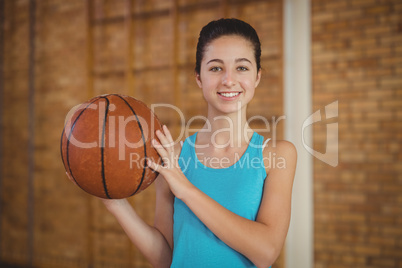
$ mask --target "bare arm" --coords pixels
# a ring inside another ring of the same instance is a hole
[[[173,197],[164,179],[160,174],[155,181],[156,187],[156,211],[154,227],[149,225],[142,219],[137,214],[127,199],[101,199],[111,214],[113,214],[127,235],[133,243],[153,266],[154,267],[169,267],[171,263],[172,255],[173,237],[172,239],[173,225]]]
[[[289,225],[290,215],[291,194],[296,163],[296,151],[293,145],[287,142],[277,142],[277,146],[274,149],[269,146],[264,150],[264,155],[275,152],[275,157],[282,157],[285,162],[285,167],[267,167],[268,177],[265,184],[263,198],[256,221],[252,221],[242,217],[228,210],[192,185],[174,163],[168,159],[172,153],[171,149],[165,146],[166,150],[161,150],[159,145],[158,151],[165,159],[166,166],[162,167],[151,162],[151,167],[159,170],[169,184],[171,190],[177,198],[181,199],[208,228],[226,244],[244,255],[258,267],[268,267],[276,260],[283,246]],[[158,136],[163,144],[169,144],[170,135],[165,128],[165,138],[159,135]]]
[[[159,175],[155,182],[156,186],[157,199],[155,218],[155,223],[154,227],[149,225],[141,219],[126,199],[116,200],[105,200],[103,201],[108,209],[115,217],[127,235],[133,243],[153,266],[154,267],[169,267],[171,262],[172,254],[172,230],[168,229],[172,226],[173,199],[169,200],[169,193],[166,193],[165,182]]]

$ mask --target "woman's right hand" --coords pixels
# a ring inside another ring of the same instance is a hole
[[[113,213],[112,214],[119,209],[123,209],[128,207],[128,206],[132,208],[130,204],[127,199],[107,199],[96,197],[101,200],[109,212]]]

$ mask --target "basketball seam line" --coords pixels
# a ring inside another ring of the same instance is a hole
[[[101,97],[104,98],[106,100],[107,104],[105,111],[104,121],[102,131],[102,138],[101,143],[102,141],[101,148],[101,161],[102,167],[101,165],[102,171],[102,180],[106,196],[110,199],[112,199],[109,194],[107,188],[105,172],[104,156],[105,138],[106,127],[108,112],[110,103],[106,95],[105,97]]]
[[[131,196],[136,194],[142,185],[144,178],[147,165],[147,160],[146,162],[147,157],[146,148],[146,144],[143,129],[138,117],[134,110],[131,106],[125,99],[118,95],[114,95],[116,96],[123,100],[130,109],[136,118],[138,125],[140,129],[143,142],[144,152],[144,165],[141,179],[139,184],[137,188],[133,194]]]

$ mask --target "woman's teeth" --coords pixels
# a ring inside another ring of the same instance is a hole
[[[225,97],[231,98],[229,97],[234,97],[240,94],[239,92],[233,92],[229,93],[218,93],[221,95]]]

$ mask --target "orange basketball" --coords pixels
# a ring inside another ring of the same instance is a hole
[[[82,104],[78,108],[67,121],[63,130],[61,140],[61,156],[66,170],[79,187],[88,193],[102,198],[117,199],[129,197],[140,192],[149,186],[155,179],[157,175],[146,163],[146,159],[150,158],[157,163],[161,162],[159,155],[150,144],[156,130],[161,128],[160,122],[150,109],[142,102],[131,97],[115,94],[98,96]]]

